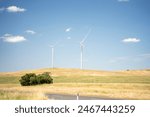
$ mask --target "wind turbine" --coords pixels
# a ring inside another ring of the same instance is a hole
[[[55,50],[54,52],[56,45],[57,45],[63,41],[61,40],[57,41],[54,45],[49,45],[50,48],[51,46],[51,67],[54,68],[54,54]]]
[[[49,45],[49,46],[51,49],[51,68],[54,68],[54,50],[55,46],[53,45]]]
[[[80,43],[81,52],[80,53],[80,68],[82,71],[83,67],[83,50],[85,46],[84,43],[91,31],[91,28],[86,35],[84,37]]]
[[[53,45],[49,45],[51,48],[51,67],[54,68],[54,52],[55,46],[59,43],[57,43]]]
[[[54,46],[52,45],[50,45],[51,49],[51,67],[54,68]]]

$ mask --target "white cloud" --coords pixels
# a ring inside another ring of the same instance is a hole
[[[18,12],[22,12],[26,11],[26,9],[15,6],[10,6],[5,9],[9,12],[15,12],[13,13]]]
[[[118,2],[129,2],[131,0],[118,0]]]
[[[64,31],[66,32],[70,32],[72,28],[68,28]]]
[[[125,38],[127,39],[123,39],[122,42],[127,43],[136,43],[142,41],[140,39],[134,38]]]
[[[18,35],[14,36],[10,34],[6,34],[2,37],[0,37],[2,39],[3,39],[4,42],[14,43],[26,41],[25,37],[21,36]]]
[[[26,30],[25,32],[29,34],[35,34],[36,32],[32,30]]]

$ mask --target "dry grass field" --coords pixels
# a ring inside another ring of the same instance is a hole
[[[74,95],[78,93],[81,95],[88,96],[107,97],[111,98],[130,99],[150,99],[150,70],[142,70],[120,71],[104,71],[90,70],[68,69],[54,68],[56,69],[49,69],[31,70],[14,72],[0,73],[0,99],[15,99],[19,100],[22,99],[27,100],[31,99],[34,100],[39,99],[43,100],[48,99],[45,94],[48,93],[69,94],[70,94]],[[32,86],[20,86],[19,82],[20,76],[21,76],[27,73],[34,73],[39,74],[44,72],[51,72],[51,74],[54,80],[53,84],[40,85]]]

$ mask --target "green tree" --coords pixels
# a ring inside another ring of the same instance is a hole
[[[20,80],[19,80],[22,86],[36,85],[39,84],[48,84],[53,83],[53,80],[50,74],[50,72],[45,72],[42,74],[37,75],[33,73],[29,73],[22,76]]]
[[[28,73],[28,74],[23,75],[20,80],[19,80],[22,86],[29,86],[30,84],[30,78],[32,77],[36,77],[36,74],[32,73]]]

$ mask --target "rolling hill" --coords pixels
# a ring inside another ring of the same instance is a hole
[[[46,99],[48,98],[44,95],[47,93],[52,93],[65,94],[69,94],[73,95],[79,93],[84,96],[92,96],[103,97],[126,99],[150,99],[150,71],[149,69],[145,70],[140,70],[118,71],[108,71],[90,70],[68,69],[61,68],[57,68],[53,69],[45,68],[46,69],[31,70],[12,72],[6,72],[0,73],[0,99]],[[23,87],[19,84],[19,80],[21,76],[27,73],[33,73],[40,74],[44,72],[51,72],[52,77],[54,81],[54,83],[50,85],[43,85],[33,86]]]
[[[128,70],[124,71],[104,71],[100,70],[102,71],[98,70],[86,70],[74,69],[58,68],[50,69],[52,68],[45,68],[45,69],[29,70],[22,71],[12,72],[0,72],[0,76],[19,76],[23,75],[27,73],[34,73],[39,74],[45,72],[51,72],[52,74],[52,76],[150,76],[150,71],[149,69],[143,70],[132,70],[126,71]]]

